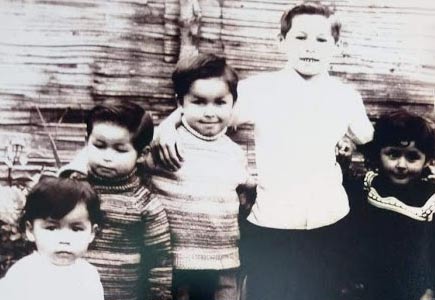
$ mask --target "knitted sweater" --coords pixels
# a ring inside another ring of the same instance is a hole
[[[428,288],[435,289],[435,283],[435,225],[432,219],[435,208],[435,185],[426,181],[417,181],[400,190],[397,186],[393,186],[384,178],[372,172],[368,172],[363,180],[354,183],[353,190],[349,189],[351,204],[351,215],[353,223],[354,251],[357,255],[353,260],[354,264],[359,267],[359,273],[368,290],[369,298],[374,300],[381,299],[404,300],[419,299]]]
[[[165,212],[158,199],[151,194],[149,190],[144,187],[136,172],[132,172],[131,174],[123,178],[112,180],[100,178],[93,174],[88,174],[88,180],[99,195],[101,202],[101,207],[105,214],[104,223],[101,230],[92,244],[85,258],[98,268],[101,278],[106,300],[171,299],[172,261],[170,250],[170,240],[168,220]],[[69,171],[74,168],[74,163],[62,169],[65,174],[75,175]]]
[[[168,216],[173,240],[174,264],[175,269],[195,270],[208,269],[220,270],[234,268],[240,266],[238,246],[239,235],[238,218],[239,201],[236,189],[239,185],[246,183],[248,178],[247,161],[242,149],[226,135],[222,135],[213,140],[204,140],[191,134],[185,127],[181,125],[178,129],[177,143],[183,151],[183,166],[173,173],[162,169],[155,170],[151,180],[157,194],[159,194]]]

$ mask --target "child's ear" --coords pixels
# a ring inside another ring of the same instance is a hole
[[[35,242],[35,238],[33,232],[33,227],[31,223],[32,222],[26,221],[25,224],[25,229],[26,227],[25,233],[28,240],[32,242]]]
[[[288,52],[287,51],[286,45],[285,42],[285,37],[280,33],[279,35],[278,33],[276,40],[277,46],[279,50],[280,51],[284,53]]]
[[[145,162],[146,158],[151,152],[151,146],[147,145],[143,150],[143,151],[138,154],[138,159],[137,157],[136,163],[141,164],[143,164]]]
[[[99,228],[97,224],[94,224],[92,227],[91,231],[91,235],[89,241],[90,244],[95,238],[97,231],[98,233]]]

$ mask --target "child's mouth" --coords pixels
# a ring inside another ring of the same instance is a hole
[[[70,252],[66,251],[59,251],[55,253],[58,258],[67,259],[71,258],[74,255]]]
[[[301,58],[302,61],[307,62],[318,62],[319,60],[318,59],[310,58]]]

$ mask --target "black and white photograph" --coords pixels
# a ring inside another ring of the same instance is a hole
[[[435,1],[429,0],[0,0],[0,300],[431,300],[435,300],[435,45]]]

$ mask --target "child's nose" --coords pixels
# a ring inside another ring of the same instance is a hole
[[[397,168],[404,169],[407,167],[407,163],[406,158],[402,156],[402,157],[399,158],[397,162]]]
[[[207,116],[213,116],[215,115],[215,111],[213,106],[211,105],[207,105],[204,109],[204,115]]]
[[[105,150],[102,155],[103,160],[106,161],[111,161],[113,156],[112,151],[108,150]]]

